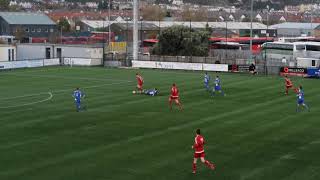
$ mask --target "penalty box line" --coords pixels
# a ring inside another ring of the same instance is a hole
[[[46,92],[42,92],[33,94],[29,94],[21,96],[10,97],[6,98],[1,98],[0,101],[5,100],[9,100],[22,98],[27,97],[39,96],[44,94],[48,94],[50,96],[46,98],[41,100],[27,103],[18,105],[8,106],[0,107],[0,109],[4,109],[20,107],[32,105],[37,104],[48,101],[52,99],[54,95],[52,94],[56,93],[60,93],[65,92],[72,91],[72,89],[63,89],[59,90]],[[87,89],[96,88],[102,87],[110,85],[117,85],[121,84],[132,83],[132,81],[125,81],[127,82],[109,83],[98,85],[88,86],[83,88],[83,89]]]

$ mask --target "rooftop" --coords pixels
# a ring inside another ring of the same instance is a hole
[[[10,24],[27,25],[27,24],[30,25],[30,24],[35,25],[55,25],[55,24],[47,15],[40,13],[36,13],[18,12],[0,12],[0,17],[2,17],[6,22]]]
[[[181,25],[189,27],[191,22],[191,27],[196,28],[205,28],[207,23],[210,27],[215,28],[225,28],[227,25],[228,29],[250,29],[252,23],[248,22],[199,22],[179,21],[143,21],[143,24],[153,24],[153,25],[158,27],[165,28],[170,27],[174,25]],[[108,27],[110,23],[111,24],[118,23],[126,23],[126,21],[98,21],[82,20],[83,23],[93,28],[97,28]],[[252,25],[253,29],[267,29],[267,26],[261,23],[255,22],[253,22]],[[128,21],[129,25],[130,24],[134,23],[132,21]],[[269,29],[273,29],[275,28],[269,27]]]
[[[272,28],[279,29],[315,29],[318,25],[319,27],[320,23],[305,23],[289,22],[284,22],[286,23],[276,24],[271,26]]]

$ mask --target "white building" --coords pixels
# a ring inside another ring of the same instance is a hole
[[[98,3],[94,2],[86,2],[86,6],[89,8],[96,9],[98,8]]]
[[[93,64],[90,65],[97,65],[102,62],[103,56],[103,50],[102,46],[98,45],[76,45],[56,44],[17,44],[17,60],[31,60],[52,59],[59,58],[61,63],[65,63],[64,60],[67,59],[76,59],[79,61],[87,61]]]
[[[18,5],[17,1],[10,1],[9,6],[13,6]]]
[[[16,60],[16,47],[11,45],[0,45],[0,61],[12,61]]]
[[[172,3],[174,5],[180,6],[184,4],[183,1],[184,0],[173,0]]]
[[[20,6],[26,9],[30,9],[34,6],[29,2],[20,2],[19,5]]]

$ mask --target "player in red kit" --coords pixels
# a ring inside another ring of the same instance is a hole
[[[197,129],[196,132],[196,136],[194,141],[195,141],[193,146],[191,147],[195,150],[194,155],[193,165],[192,167],[193,171],[192,171],[195,175],[196,171],[196,165],[198,158],[200,158],[202,163],[203,163],[209,168],[213,170],[215,169],[215,165],[207,160],[205,160],[205,156],[204,147],[205,142],[203,136],[201,136],[200,131],[200,129]]]
[[[143,84],[144,82],[142,76],[138,73],[136,73],[137,84],[137,88],[139,93],[142,94],[143,90]]]
[[[293,84],[291,80],[286,76],[285,77],[285,95],[289,95],[288,94],[289,89],[293,88]]]
[[[175,101],[175,104],[178,105],[180,110],[182,110],[182,106],[179,100],[179,91],[175,84],[173,84],[171,88],[171,94],[169,98],[169,102],[170,110],[172,110],[172,101]]]

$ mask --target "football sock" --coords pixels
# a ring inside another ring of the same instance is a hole
[[[196,171],[196,164],[194,162],[192,165],[192,170],[195,171]]]
[[[207,160],[204,161],[206,162],[204,162],[207,167],[211,168],[212,165],[214,165]]]

